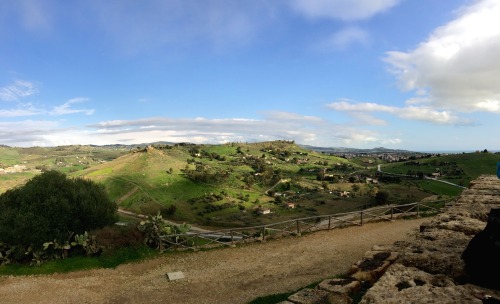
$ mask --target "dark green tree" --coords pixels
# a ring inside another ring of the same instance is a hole
[[[375,195],[375,200],[378,205],[382,205],[387,203],[388,202],[389,194],[387,191],[378,191]]]
[[[0,242],[16,246],[41,246],[44,242],[56,240],[61,243],[68,241],[73,234],[79,234],[114,223],[117,219],[116,211],[117,207],[115,203],[110,200],[102,186],[92,181],[80,178],[70,179],[65,174],[55,171],[47,171],[31,179],[22,187],[10,190],[0,195]]]

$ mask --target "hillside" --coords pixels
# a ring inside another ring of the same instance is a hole
[[[344,158],[309,150],[290,141],[275,141],[258,143],[231,143],[220,145],[206,145],[157,143],[153,145],[117,146],[67,146],[48,148],[22,148],[0,147],[0,192],[22,184],[41,170],[53,169],[65,172],[72,176],[83,176],[102,183],[111,197],[124,209],[143,214],[156,214],[159,210],[166,218],[209,226],[249,226],[269,223],[294,218],[359,210],[377,203],[403,204],[428,199],[439,199],[460,194],[461,188],[418,177],[439,172],[438,178],[466,186],[470,180],[482,174],[494,174],[498,154],[478,153],[443,155],[404,153],[351,154]],[[380,163],[383,167],[383,171],[407,175],[403,177],[378,176],[377,167]],[[378,192],[388,193],[381,200],[377,201]]]
[[[128,152],[130,150],[123,147],[114,148],[91,146],[72,145],[70,146],[17,148],[6,146],[0,146],[0,194],[11,188],[24,184],[29,179],[44,170],[56,170],[68,173],[75,172],[115,159],[115,158]]]
[[[110,162],[98,165],[76,173],[103,183],[113,199],[119,202],[120,206],[139,213],[150,214],[160,211],[170,218],[209,225],[252,225],[283,218],[298,217],[322,213],[342,212],[358,208],[367,203],[365,199],[353,198],[348,202],[340,200],[337,193],[342,190],[351,190],[351,185],[338,183],[335,187],[318,179],[318,174],[330,173],[332,180],[336,176],[339,180],[361,167],[344,159],[303,149],[291,142],[278,141],[274,142],[248,144],[202,145],[183,144],[173,145],[158,145],[154,147],[139,148]],[[295,208],[286,207],[285,202],[296,202]],[[265,216],[258,215],[267,209],[272,211]]]
[[[414,158],[404,162],[393,163],[384,165],[383,170],[387,172],[410,175],[419,175],[433,176],[440,180],[448,181],[468,188],[469,183],[483,174],[494,175],[496,172],[496,164],[500,159],[499,154],[477,152],[475,153],[467,153],[442,155],[431,157]],[[432,181],[427,180],[419,182],[420,187],[425,190],[444,194],[457,195],[461,192],[458,188],[440,183],[436,183]]]

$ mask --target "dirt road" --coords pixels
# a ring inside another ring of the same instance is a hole
[[[16,303],[196,303],[247,303],[259,296],[290,291],[331,276],[346,272],[351,265],[362,257],[364,253],[376,244],[390,244],[398,240],[405,240],[413,237],[419,226],[424,219],[367,224],[361,227],[352,227],[319,232],[301,237],[290,238],[230,248],[198,252],[168,254],[163,257],[138,263],[122,265],[115,269],[103,269],[45,276],[13,277],[0,277],[0,300],[1,304]],[[183,271],[185,279],[170,282],[166,278],[166,272]]]

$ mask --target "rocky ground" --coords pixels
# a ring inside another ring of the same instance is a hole
[[[0,277],[0,299],[1,304],[16,303],[137,303],[247,303],[259,296],[292,291],[307,285],[345,272],[370,249],[375,245],[384,244],[390,245],[397,241],[413,241],[420,225],[430,219],[416,219],[374,223],[361,226],[319,232],[299,237],[294,237],[230,248],[196,252],[167,254],[163,257],[138,263],[123,265],[115,269],[102,269],[46,276]],[[186,278],[170,282],[166,277],[166,273],[182,271]]]

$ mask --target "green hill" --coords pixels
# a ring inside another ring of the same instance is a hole
[[[437,179],[454,183],[466,187],[468,187],[470,181],[483,174],[496,175],[496,165],[500,158],[500,154],[477,152],[475,153],[469,153],[442,155],[433,156],[425,155],[421,158],[416,158],[403,162],[387,164],[383,165],[383,171],[400,174],[413,175],[424,175],[429,176],[434,175]],[[423,189],[441,194],[448,194],[457,195],[462,191],[457,188],[433,181],[425,180],[418,183]]]
[[[367,201],[360,198],[347,202],[338,200],[328,188],[334,189],[317,178],[320,172],[333,172],[338,167],[336,174],[339,179],[360,167],[344,159],[307,150],[287,141],[276,141],[250,144],[236,143],[220,145],[197,145],[187,144],[150,146],[146,148],[139,148],[110,162],[98,165],[77,173],[103,183],[106,187],[112,199],[116,200],[122,207],[142,214],[153,214],[160,211],[170,218],[209,225],[250,225],[279,219],[357,209]],[[269,216],[259,216],[257,211],[270,208],[272,212]],[[297,202],[298,207],[293,209],[285,207],[285,202]],[[338,184],[338,190],[350,190],[350,186]],[[327,202],[335,199],[335,203]]]
[[[439,179],[465,186],[480,174],[495,174],[496,163],[500,158],[499,154],[485,153],[456,154],[439,156],[427,154],[407,154],[410,159],[400,162],[387,163],[377,154],[361,154],[357,157],[346,159],[307,149],[290,141],[275,141],[256,143],[231,143],[219,145],[206,145],[157,143],[152,145],[120,146],[69,146],[46,148],[20,148],[0,147],[0,169],[22,166],[22,170],[7,174],[0,174],[1,192],[21,184],[42,170],[53,169],[65,172],[72,176],[83,176],[102,183],[112,199],[125,209],[142,214],[156,214],[159,210],[167,218],[201,225],[216,226],[249,226],[301,217],[358,210],[376,204],[375,196],[380,190],[388,193],[388,200],[382,203],[400,204],[441,197],[458,195],[463,189],[428,179],[421,179],[425,175],[439,173]],[[401,174],[410,176],[393,178],[377,175],[377,164],[382,164],[383,171]],[[269,208],[270,214],[260,214]]]

